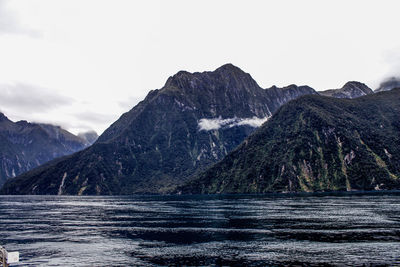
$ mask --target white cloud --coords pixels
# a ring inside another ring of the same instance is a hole
[[[245,125],[253,127],[260,127],[263,123],[267,121],[269,117],[262,118],[254,117],[252,118],[244,119],[240,121],[236,124],[238,126]]]
[[[64,96],[50,89],[23,83],[13,83],[11,84],[0,84],[0,106],[7,109],[14,110],[19,110],[25,112],[27,116],[35,113],[39,113],[48,112],[57,108],[61,106],[71,105],[74,100],[67,96]]]
[[[253,127],[255,128],[260,126],[269,119],[267,118],[269,117],[261,118],[254,117],[250,118],[236,118],[238,117],[223,119],[220,116],[219,118],[209,119],[204,118],[199,120],[198,122],[198,126],[200,131],[205,130],[203,131],[217,130],[224,127],[229,128],[237,126],[248,126]]]
[[[223,119],[220,116],[219,118],[211,119],[206,119],[204,118],[199,120],[198,124],[199,128],[199,130],[203,130],[207,131],[220,129],[220,128],[224,126],[229,125],[237,120],[237,118]]]
[[[41,35],[39,32],[25,25],[21,24],[17,14],[16,14],[14,10],[10,9],[8,5],[11,2],[6,0],[1,0],[0,3],[0,34],[17,34],[26,35],[30,37],[40,37]]]

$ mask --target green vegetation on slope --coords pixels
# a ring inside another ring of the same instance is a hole
[[[355,99],[338,99],[314,95],[304,96],[281,107],[273,117],[220,162],[201,174],[194,180],[177,189],[176,193],[251,193],[274,192],[308,192],[342,190],[367,190],[400,189],[400,89],[395,89],[389,92],[384,92]]]

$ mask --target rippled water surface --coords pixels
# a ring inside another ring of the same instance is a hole
[[[181,196],[177,197],[143,196],[117,197],[66,197],[44,196],[0,196],[0,243],[10,251],[20,251],[20,266],[108,266],[208,265],[253,266],[302,265],[306,266],[327,264],[356,266],[363,265],[400,265],[400,193],[383,195],[305,196]]]

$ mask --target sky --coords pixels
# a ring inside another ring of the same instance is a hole
[[[310,86],[317,90],[323,90],[342,87],[348,80],[362,81],[375,90],[386,77],[400,76],[400,37],[398,33],[400,1],[378,0],[327,1],[315,0],[290,1],[224,0],[107,0],[0,0],[0,110],[13,121],[22,120],[57,124],[74,133],[91,130],[101,133],[123,113],[128,111],[144,98],[150,90],[162,88],[168,77],[183,69],[192,72],[213,70],[226,63],[232,63],[251,75],[263,88],[293,84]]]

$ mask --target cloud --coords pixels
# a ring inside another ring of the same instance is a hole
[[[118,105],[125,110],[127,110],[131,109],[142,100],[144,99],[144,97],[140,97],[130,96],[132,97],[128,97],[124,100],[118,102]]]
[[[250,118],[244,119],[240,121],[235,125],[233,126],[240,126],[245,125],[253,127],[260,127],[263,123],[267,121],[269,117],[260,118],[256,117],[252,117],[254,118]]]
[[[11,9],[8,6],[9,1],[4,0],[0,0],[0,34],[16,34],[27,35],[34,38],[41,37],[41,33],[35,30],[21,24],[19,18],[15,12]]]
[[[200,131],[205,130],[203,131],[217,130],[223,127],[228,128],[234,127],[237,126],[248,126],[253,127],[255,128],[260,126],[265,122],[267,121],[269,117],[261,118],[256,117],[248,118],[236,118],[238,117],[223,119],[220,117],[218,118],[210,119],[206,119],[204,118],[199,120],[198,124],[199,128]]]
[[[198,124],[200,131],[203,130],[207,131],[220,129],[222,127],[228,125],[232,123],[236,120],[236,118],[224,119],[223,120],[220,116],[219,118],[211,119],[206,119],[204,118],[199,120]]]
[[[55,109],[61,106],[70,105],[75,101],[71,98],[57,94],[49,89],[29,84],[21,83],[14,83],[12,84],[0,84],[0,107],[10,109],[14,109],[22,111],[27,114],[40,113],[47,112],[51,110]]]
[[[385,79],[380,83],[379,87],[374,91],[379,92],[384,91],[388,91],[395,88],[399,88],[400,86],[400,77],[390,77]]]
[[[97,124],[107,124],[111,122],[116,120],[117,118],[115,114],[110,114],[100,113],[89,111],[85,111],[83,112],[75,113],[74,116],[75,118],[76,116],[77,120],[82,121],[89,122]]]

